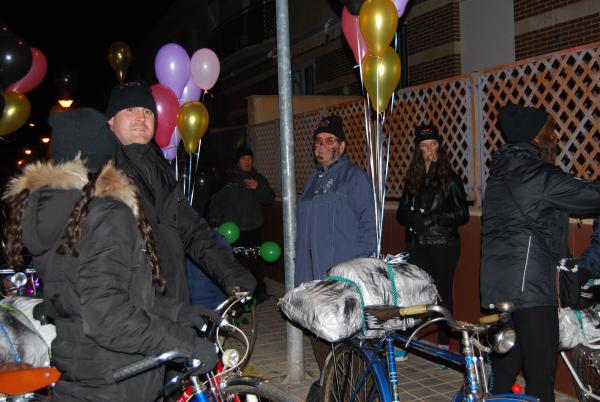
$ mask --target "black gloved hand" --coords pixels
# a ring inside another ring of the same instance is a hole
[[[414,211],[411,215],[412,224],[411,222],[411,227],[416,234],[420,234],[424,233],[427,228],[426,224],[425,223],[425,218],[421,213],[415,212]]]
[[[583,287],[588,281],[588,280],[592,278],[592,273],[588,270],[580,266],[578,266],[577,276],[579,287]]]
[[[186,325],[197,328],[197,329],[202,331],[206,330],[206,322],[204,317],[206,317],[213,321],[216,326],[219,326],[222,320],[221,316],[214,311],[198,305],[194,305],[184,304],[180,310],[177,317],[177,322]]]
[[[202,338],[197,338],[191,355],[192,358],[200,360],[202,364],[199,369],[199,374],[203,374],[208,372],[214,369],[218,360],[217,349],[216,345],[214,343]]]

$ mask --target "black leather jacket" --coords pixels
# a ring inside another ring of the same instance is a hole
[[[440,245],[459,239],[457,227],[466,223],[469,218],[468,208],[465,191],[461,178],[451,171],[443,192],[436,191],[430,184],[430,177],[426,175],[419,191],[416,195],[405,189],[402,194],[396,216],[398,222],[405,227],[405,240],[407,246],[412,244],[433,245]],[[417,225],[416,220],[422,220],[423,225]]]

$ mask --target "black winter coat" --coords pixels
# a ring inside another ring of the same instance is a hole
[[[186,253],[198,265],[203,267],[208,273],[228,293],[235,286],[253,290],[256,285],[256,281],[249,271],[243,268],[235,262],[231,250],[219,242],[214,231],[209,227],[206,221],[190,206],[178,187],[172,170],[153,143],[147,144],[133,144],[119,147],[116,158],[116,165],[131,177],[139,189],[144,213],[152,225],[162,269],[166,280],[166,295],[184,303],[189,301],[189,291],[187,285],[185,262]]]
[[[215,227],[223,223],[228,221],[236,223],[239,227],[241,231],[246,231],[256,229],[263,226],[264,220],[263,205],[271,204],[275,198],[275,191],[270,187],[266,178],[254,169],[249,172],[245,172],[236,167],[227,172],[227,181],[226,185],[212,196],[209,209],[209,220],[211,225]],[[245,186],[244,180],[248,178],[256,180],[258,184],[256,189],[250,189]]]
[[[500,301],[511,301],[518,308],[558,305],[556,267],[560,259],[568,256],[568,214],[586,215],[600,213],[600,183],[584,181],[563,171],[558,167],[543,161],[539,151],[534,145],[526,143],[504,145],[493,157],[482,209],[482,257],[480,281],[481,305],[485,310]]]
[[[405,227],[405,238],[406,244],[439,245],[459,239],[457,227],[468,222],[469,214],[465,191],[461,178],[453,172],[450,172],[443,191],[437,191],[430,185],[430,177],[426,174],[420,187],[418,194],[412,194],[407,188],[403,191],[396,214],[397,221]],[[419,234],[415,227],[414,214],[421,214],[425,229]]]
[[[23,175],[11,182],[7,195],[17,194],[26,187],[31,192],[22,218],[22,232],[24,244],[33,256],[33,262],[43,281],[46,314],[55,322],[57,335],[52,344],[52,360],[62,374],[53,395],[53,400],[126,401],[148,401],[164,382],[163,369],[151,370],[116,384],[112,378],[113,370],[147,356],[178,348],[190,352],[198,347],[198,336],[189,328],[183,327],[173,322],[179,312],[181,304],[162,298],[156,298],[151,271],[142,236],[138,229],[135,216],[138,210],[132,186],[125,175],[112,167],[105,167],[96,184],[96,196],[88,203],[88,214],[81,224],[81,237],[76,246],[78,257],[58,254],[57,249],[63,242],[63,233],[69,217],[87,179],[87,171],[82,162],[77,159],[62,165],[41,164],[31,165]]]

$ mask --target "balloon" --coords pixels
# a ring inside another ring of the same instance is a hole
[[[360,64],[368,50],[366,42],[359,28],[358,17],[351,15],[347,8],[344,7],[341,18],[342,26],[342,30],[345,38],[352,50],[357,64]]]
[[[191,59],[191,75],[195,83],[203,90],[207,90],[213,87],[218,78],[220,70],[220,63],[218,57],[213,51],[207,48],[196,50]]]
[[[179,100],[181,105],[189,101],[195,101],[199,100],[201,94],[201,90],[198,86],[194,81],[190,73],[190,76],[186,85],[183,90],[182,94]]]
[[[158,81],[162,84],[167,86],[174,92],[178,99],[181,97],[183,90],[187,83],[190,73],[190,59],[185,49],[179,45],[174,43],[169,43],[160,48],[155,58],[155,71]]]
[[[25,76],[31,67],[32,63],[32,54],[30,46],[22,39],[11,33],[3,32],[0,35],[0,90],[6,88],[11,84],[16,82]]]
[[[367,0],[361,8],[359,16],[359,23],[361,31],[366,41],[370,53],[376,56],[383,56],[387,49],[396,32],[398,19],[397,14],[397,10],[391,0]]]
[[[392,0],[397,10],[398,18],[399,18],[404,14],[407,4],[409,0]]]
[[[121,84],[125,80],[127,71],[131,63],[132,57],[132,52],[128,44],[124,42],[120,41],[116,41],[110,45],[108,52],[108,59],[109,63],[115,72],[118,80]]]
[[[177,97],[170,88],[162,84],[154,84],[151,87],[153,97],[156,103],[157,114],[156,119],[156,128],[154,140],[161,148],[168,146],[171,137],[177,123],[177,118],[179,110],[179,103]]]
[[[359,12],[361,7],[365,0],[341,0],[341,1],[352,15],[355,16],[359,15]]]
[[[4,110],[5,104],[5,103],[3,94],[0,90],[0,115],[1,117]]]
[[[177,124],[186,152],[191,155],[193,153],[197,151],[199,142],[207,130],[209,122],[209,116],[206,108],[200,101],[190,101],[181,106],[178,117]]]
[[[268,241],[263,243],[260,247],[259,254],[263,260],[267,262],[271,262],[271,263],[276,261],[280,258],[281,254],[281,249],[279,245],[275,242],[271,241]]]
[[[383,56],[379,57],[368,53],[365,57],[362,64],[363,74],[363,82],[371,100],[373,108],[378,112],[385,110],[389,103],[391,97],[399,81],[401,68],[399,56],[392,47],[388,47]]]
[[[5,106],[1,117],[0,118],[0,136],[12,133],[22,126],[26,122],[29,117],[31,109],[30,103],[25,95],[15,92],[5,92],[3,95]]]
[[[24,94],[35,88],[41,83],[45,76],[47,71],[47,62],[46,58],[42,52],[35,48],[31,48],[32,56],[32,63],[30,68],[26,75],[18,81],[8,86],[7,91],[12,91]]]
[[[178,145],[181,139],[181,138],[178,130],[176,126],[171,136],[169,143],[165,148],[161,148],[162,153],[165,159],[170,161],[176,158],[177,153]]]
[[[231,244],[235,243],[238,239],[240,235],[240,230],[237,224],[230,222],[224,222],[218,227],[217,232],[224,236],[227,241]]]

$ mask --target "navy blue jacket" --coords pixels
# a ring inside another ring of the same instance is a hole
[[[296,286],[305,281],[321,278],[330,267],[341,262],[358,257],[366,257],[376,252],[376,230],[373,191],[370,180],[365,171],[351,162],[344,154],[340,159],[325,170],[319,167],[307,179],[297,209],[297,231],[295,269],[295,282]]]

